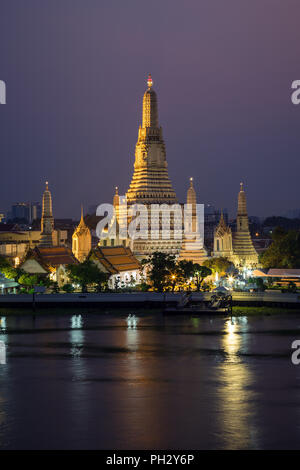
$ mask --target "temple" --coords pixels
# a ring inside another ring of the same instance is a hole
[[[81,262],[85,260],[89,254],[92,247],[92,239],[90,230],[86,224],[84,220],[83,213],[83,209],[81,206],[81,217],[80,222],[74,232],[72,236],[72,251],[74,256]]]
[[[204,220],[201,220],[200,214],[197,214],[197,200],[196,193],[193,182],[193,178],[191,176],[190,181],[190,185],[187,192],[187,205],[189,209],[190,213],[190,222],[187,226],[184,235],[183,241],[178,260],[180,261],[183,260],[191,261],[194,263],[202,264],[208,255],[206,250],[204,246],[203,234],[204,230],[201,231],[200,224],[204,225]]]
[[[142,126],[139,127],[138,136],[135,152],[134,172],[130,186],[126,194],[126,200],[128,209],[135,204],[145,204],[148,208],[152,204],[166,204],[169,206],[178,203],[177,198],[168,175],[165,144],[163,138],[162,129],[159,125],[157,95],[153,88],[153,82],[150,74],[147,83],[148,87],[144,94],[143,101]],[[159,230],[160,234],[157,238],[150,237],[150,230],[147,239],[133,239],[131,248],[136,255],[142,258],[156,251],[178,254],[181,246],[181,239],[174,238],[174,219],[176,216],[172,213],[170,226],[171,236],[164,240],[161,234],[161,230]],[[158,224],[161,229],[162,223],[162,214],[160,214]],[[150,216],[145,224],[150,228]]]
[[[227,226],[222,213],[220,221],[216,229],[214,239],[214,250],[213,255],[225,257],[232,261],[236,267],[243,268],[255,268],[258,264],[258,255],[253,245],[249,229],[249,226],[245,193],[243,183],[241,183],[238,198],[238,206],[236,224],[236,231],[232,233],[231,228]]]
[[[52,200],[51,193],[48,187],[48,182],[46,182],[46,187],[43,196],[42,208],[41,229],[41,236],[39,244],[40,247],[53,247],[53,241],[54,221],[52,211]]]

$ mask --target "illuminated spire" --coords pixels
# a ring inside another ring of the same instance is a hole
[[[46,187],[43,196],[42,208],[41,229],[41,237],[40,241],[39,246],[46,247],[51,247],[53,243],[52,242],[52,235],[54,228],[54,221],[52,211],[52,200],[51,193],[48,186],[48,181],[46,181]]]
[[[115,194],[113,200],[113,205],[116,209],[118,207],[120,202],[118,190],[118,186],[116,186],[115,189]]]
[[[153,81],[150,73],[149,73],[147,81],[148,88],[151,88],[153,84]]]
[[[144,94],[143,101],[143,119],[142,128],[154,128],[159,129],[158,119],[157,96],[155,92],[152,87],[153,83],[152,78],[150,73],[147,82],[148,88]]]
[[[72,251],[75,257],[81,262],[85,260],[89,253],[91,249],[91,233],[89,228],[86,224],[84,220],[83,209],[83,205],[81,205],[81,219],[72,236]]]
[[[238,210],[237,214],[239,217],[239,215],[248,217],[247,214],[246,196],[244,190],[243,184],[241,181],[240,186],[240,191],[238,197]]]
[[[190,177],[189,182],[190,180],[190,187],[188,188],[187,195],[187,204],[192,204],[194,210],[194,206],[196,203],[196,193],[193,184],[193,177]]]

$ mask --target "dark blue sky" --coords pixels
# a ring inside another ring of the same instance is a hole
[[[0,209],[7,209],[13,201],[40,200],[46,178],[53,194],[54,216],[59,217],[79,217],[81,201],[86,205],[111,201],[115,186],[119,185],[121,194],[127,191],[132,174],[138,127],[141,121],[142,101],[148,71],[152,74],[159,101],[159,117],[166,142],[170,176],[180,201],[184,201],[189,177],[194,176],[199,201],[235,210],[239,181],[244,180],[248,199],[249,213],[257,215],[280,214],[291,208],[299,208],[300,106],[291,105],[291,81],[300,79],[300,2],[296,0],[106,0],[2,0],[0,10],[0,78],[7,83],[7,105],[0,105],[1,172]]]

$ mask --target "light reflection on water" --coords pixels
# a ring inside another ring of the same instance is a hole
[[[164,317],[160,314],[138,315],[136,324],[128,324],[128,315],[120,314],[93,314],[17,316],[0,317],[0,339],[7,344],[7,364],[0,367],[0,448],[68,448],[163,449],[215,448],[224,449],[270,448],[300,448],[300,368],[292,365],[290,359],[290,345],[294,339],[300,339],[299,316],[293,315],[270,317],[236,317],[230,318]]]
[[[224,327],[225,335],[223,336],[222,343],[226,356],[226,366],[222,365],[220,368],[220,386],[218,390],[220,408],[219,423],[222,437],[223,436],[225,449],[239,449],[256,448],[257,444],[254,439],[255,433],[252,429],[252,416],[254,411],[251,406],[252,395],[251,386],[253,379],[252,373],[250,368],[241,358],[239,351],[247,352],[247,335],[240,332],[247,333],[246,323],[242,318],[233,318],[225,322]]]

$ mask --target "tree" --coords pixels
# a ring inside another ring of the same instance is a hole
[[[196,264],[193,265],[193,273],[194,279],[195,277],[197,291],[200,291],[200,286],[201,288],[202,283],[206,277],[212,274],[212,270],[208,267],[203,265],[203,266],[196,263]]]
[[[62,287],[62,290],[66,293],[70,293],[74,292],[74,288],[72,284],[68,283],[66,285],[65,283]]]
[[[267,249],[260,257],[260,261],[264,268],[286,268],[293,269],[300,268],[300,237],[299,232],[295,231],[289,231],[287,232],[281,228],[276,228],[272,236],[273,240],[271,245]]]
[[[175,256],[160,252],[155,252],[146,259],[142,260],[142,265],[146,268],[148,273],[148,277],[155,290],[161,293],[168,284],[169,279],[170,275],[175,275],[174,273],[176,266],[175,260]]]
[[[55,294],[60,292],[60,289],[57,281],[51,281],[50,284],[50,286],[52,293],[56,293]]]
[[[96,284],[98,293],[102,290],[103,285],[107,282],[108,278],[107,274],[100,271],[96,265],[90,260],[86,260],[82,263],[78,264],[74,264],[68,265],[66,269],[68,276],[72,282],[80,284],[82,292],[87,292],[87,288],[89,285]]]
[[[30,290],[36,285],[38,284],[39,280],[39,276],[36,274],[22,273],[24,274],[21,274],[18,280],[18,283],[23,286],[25,286]]]
[[[203,265],[209,268],[214,272],[219,274],[226,273],[227,269],[231,267],[234,264],[227,259],[228,258],[222,257],[215,257],[204,261]]]
[[[19,268],[14,268],[11,264],[5,257],[1,256],[0,257],[0,270],[3,275],[8,279],[13,279],[17,280],[17,278],[24,272]]]

